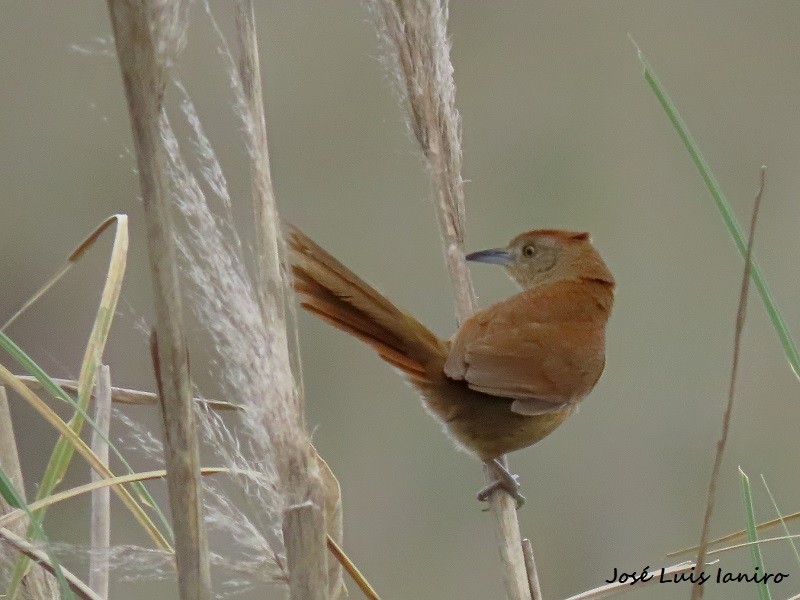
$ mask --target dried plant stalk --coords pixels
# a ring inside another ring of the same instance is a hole
[[[90,531],[91,549],[89,567],[89,586],[99,597],[107,599],[109,586],[109,557],[111,521],[110,512],[110,489],[103,487],[92,492]],[[94,421],[97,428],[93,430],[91,446],[92,450],[104,464],[108,465],[109,455],[108,443],[111,417],[111,389],[110,370],[107,365],[99,365],[97,369],[95,396],[95,410]],[[95,482],[102,479],[92,470],[91,481]]]
[[[256,231],[256,289],[263,322],[272,335],[273,362],[272,368],[277,386],[273,393],[275,400],[290,403],[290,415],[296,419],[295,429],[306,431],[301,384],[293,375],[288,340],[285,307],[286,295],[292,293],[282,272],[283,257],[285,253],[270,170],[267,134],[253,0],[236,0],[235,5],[238,50],[239,106],[244,124],[250,160],[251,188]],[[293,453],[302,461],[304,467],[292,486],[303,493],[305,497],[296,496],[292,501],[305,503],[291,506],[283,512],[283,529],[289,573],[289,590],[292,599],[338,597],[343,586],[341,567],[333,560],[329,561],[326,545],[326,529],[341,543],[341,517],[338,484],[325,463],[316,454],[309,441],[307,446],[295,446]],[[336,520],[338,513],[338,522],[325,523],[325,517]],[[330,591],[328,585],[328,565],[330,565]],[[329,484],[331,477],[335,486]]]
[[[455,309],[457,320],[461,323],[477,310],[477,304],[470,274],[464,258],[464,203],[460,118],[455,107],[455,89],[447,30],[448,5],[446,0],[372,0],[373,11],[377,16],[378,29],[389,50],[393,65],[393,71],[400,84],[401,94],[408,109],[410,127],[425,157],[438,199],[436,207],[446,260],[456,298]],[[497,489],[490,498],[504,577],[506,593],[510,600],[530,600],[532,584],[528,580],[526,565],[514,500],[501,489]],[[528,561],[533,565],[532,552]]]
[[[327,600],[327,577],[325,561],[320,561],[315,550],[319,545],[326,546],[325,521],[322,509],[310,502],[290,507],[284,512],[283,535],[289,573],[289,587],[290,597],[294,600]]]
[[[117,387],[111,387],[111,394],[112,402],[123,404],[142,405],[160,405],[160,399],[156,393]],[[228,402],[195,397],[194,402],[213,410],[233,411],[240,408],[236,405]],[[65,391],[75,393],[78,389],[78,382],[74,380],[52,378],[53,382]],[[45,389],[34,377],[22,375],[16,377],[30,389],[37,392]]]
[[[305,432],[306,426],[302,404],[303,399],[292,371],[285,314],[285,301],[288,287],[282,271],[284,245],[270,171],[268,144],[253,2],[249,0],[237,0],[235,4],[239,55],[238,66],[238,107],[245,127],[246,141],[250,159],[251,189],[255,220],[256,274],[255,288],[264,325],[270,333],[271,369],[274,379],[274,398],[288,404],[286,416],[294,420],[293,429]],[[317,469],[309,467],[316,464],[315,454],[309,443],[297,456],[308,469],[309,479],[302,485],[306,489],[292,500],[291,504],[301,504],[310,498],[321,507],[323,484]],[[300,448],[299,440],[293,440],[296,453]],[[324,543],[320,552],[325,556]]]
[[[241,84],[243,107],[248,117],[245,121],[247,141],[250,158],[251,188],[256,230],[255,242],[259,299],[264,317],[269,323],[275,322],[276,328],[285,333],[285,304],[283,278],[281,274],[281,240],[276,202],[271,177],[263,96],[255,21],[254,8],[251,0],[236,0],[235,5],[239,53],[238,72]],[[289,365],[288,343],[284,340],[286,354],[279,359]]]
[[[24,484],[8,401],[5,388],[0,385],[0,468],[6,473],[14,487],[20,495],[24,494]],[[15,533],[24,535],[28,523],[19,522],[10,529]],[[0,513],[5,514],[12,509],[0,494]]]
[[[535,564],[533,551],[531,543],[529,539],[526,538],[522,540],[523,553],[526,566],[528,579],[530,586],[532,600],[542,600],[542,595],[537,569]]]
[[[154,360],[164,416],[166,439],[165,449],[170,503],[176,537],[176,554],[179,592],[182,599],[209,599],[211,594],[207,541],[203,520],[198,448],[188,367],[187,349],[183,329],[181,300],[178,283],[174,234],[169,205],[170,183],[161,125],[167,65],[179,48],[183,34],[180,2],[107,0],[130,114],[141,189],[147,224],[147,233],[156,311],[156,335],[153,345]]]
[[[717,483],[727,442],[733,406],[741,345],[741,340],[746,314],[747,301],[752,265],[752,251],[758,214],[765,186],[766,172],[766,167],[762,166],[760,173],[760,182],[758,192],[754,201],[745,256],[745,262],[740,290],[740,295],[735,324],[734,345],[732,363],[726,407],[723,416],[722,432],[716,446],[715,458],[709,484],[700,541],[695,563],[703,568],[707,553],[711,522],[715,501]],[[703,595],[704,590],[698,579],[693,585],[691,595],[691,600],[699,600]]]
[[[49,573],[54,573],[53,566],[46,554],[31,544],[24,538],[3,527],[0,527],[0,541],[13,548],[18,552],[26,556]],[[72,573],[63,567],[61,567],[61,571],[67,584],[73,593],[83,600],[103,600],[92,591],[88,586]],[[49,599],[58,597],[58,593],[55,591],[49,596],[42,596],[41,598]]]
[[[264,557],[247,564],[247,568],[275,573],[275,581],[285,582],[290,578],[281,555],[281,543],[273,533],[281,531],[286,508],[310,502],[330,515],[328,531],[337,537],[336,514],[329,506],[339,506],[338,486],[326,485],[306,427],[300,384],[293,376],[284,307],[285,284],[281,264],[282,239],[269,170],[266,133],[252,2],[242,1],[236,5],[239,56],[235,61],[222,35],[220,39],[250,155],[254,209],[256,216],[256,277],[254,282],[246,269],[240,239],[227,216],[232,202],[222,170],[186,91],[178,84],[183,96],[181,108],[194,136],[202,183],[187,166],[169,123],[164,119],[162,134],[167,146],[168,169],[176,205],[186,222],[186,232],[177,240],[185,271],[192,286],[192,311],[208,326],[223,394],[238,401],[241,427],[235,439],[222,423],[203,418],[204,428],[219,456],[236,469],[256,473],[246,483],[247,499],[258,513],[250,516],[232,510],[228,501],[215,493],[212,522],[253,548],[251,555]],[[328,561],[323,526],[321,544],[304,548],[313,563],[325,568]],[[331,578],[330,598],[338,597],[341,576]],[[221,215],[211,205],[203,183],[226,212]]]
[[[17,492],[24,497],[24,482],[19,459],[14,431],[5,388],[0,385],[0,468],[9,478]],[[54,597],[57,593],[57,587],[53,578],[44,571],[36,569],[28,572],[25,576],[19,595],[22,600],[44,600]],[[28,520],[26,516],[8,527],[11,533],[21,536],[25,536],[28,526]],[[12,509],[0,495],[0,514],[8,514]]]

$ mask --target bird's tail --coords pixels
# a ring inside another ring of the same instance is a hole
[[[439,377],[447,352],[447,344],[416,319],[399,309],[385,297],[342,264],[297,228],[291,227],[288,235],[295,289],[300,297],[301,306],[338,328],[356,337],[376,350],[382,359],[401,370],[418,386],[430,385]]]

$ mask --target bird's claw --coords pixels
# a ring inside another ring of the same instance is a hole
[[[513,475],[514,486],[510,489],[504,485],[504,481],[498,479],[480,490],[477,495],[477,499],[482,502],[488,501],[493,491],[498,488],[502,488],[508,492],[516,501],[516,509],[518,510],[525,504],[526,499],[519,491],[520,484],[518,483],[519,475]],[[490,509],[486,508],[482,512],[486,512]]]

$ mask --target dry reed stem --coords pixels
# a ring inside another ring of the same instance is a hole
[[[140,482],[157,479],[162,479],[166,477],[166,470],[150,471],[112,477],[85,484],[56,493],[40,500],[29,503],[27,508],[32,511],[51,506],[75,497],[104,488],[116,488],[131,482]],[[0,527],[6,527],[10,524],[26,517],[26,512],[22,509],[15,509],[5,514],[0,516]],[[202,475],[210,475],[224,473],[230,473],[229,469],[222,467],[206,467],[201,470]],[[165,554],[172,555],[170,550],[158,549]]]
[[[147,234],[156,312],[156,334],[153,339],[152,349],[165,425],[165,453],[168,475],[168,491],[175,532],[179,592],[182,600],[208,600],[211,595],[208,545],[202,513],[202,492],[199,482],[199,456],[189,375],[187,349],[184,335],[173,226],[169,208],[170,182],[161,124],[167,65],[179,48],[183,35],[180,2],[108,0],[108,4],[132,127],[147,227]]]
[[[19,460],[16,442],[7,396],[4,387],[0,385],[0,468],[9,478],[15,489],[21,497],[25,497],[24,481]],[[19,595],[22,600],[43,600],[51,598],[57,593],[54,579],[45,572],[37,569],[28,572],[23,580]],[[27,513],[24,517],[9,527],[10,532],[24,537],[28,527]],[[0,496],[0,513],[7,514],[13,509]]]
[[[531,543],[529,539],[525,538],[522,541],[523,552],[528,578],[530,584],[532,600],[542,600],[542,594],[538,576],[537,569],[535,564],[533,551]]]
[[[300,505],[288,507],[284,512],[283,534],[289,577],[289,597],[294,600],[327,600],[327,569],[325,560],[320,560],[316,549],[320,546],[326,547],[325,521],[323,512],[319,506],[310,501]]]
[[[7,395],[4,387],[0,385],[0,468],[8,477],[19,495],[24,496],[24,482],[19,459],[16,442]],[[11,506],[7,504],[4,498],[0,494],[0,513],[5,514],[12,510]],[[12,528],[12,532],[24,535],[28,523],[18,523]]]
[[[32,545],[24,538],[3,527],[0,527],[0,540],[13,548],[18,552],[26,556],[50,574],[54,573],[53,567],[49,559],[46,554]],[[72,573],[62,566],[61,571],[70,589],[80,598],[84,600],[103,600],[92,591],[88,586]],[[54,592],[52,595],[40,597],[44,599],[58,598],[58,594]]]
[[[160,400],[157,393],[117,387],[111,387],[111,399],[114,403],[137,405],[160,405]],[[239,406],[228,402],[195,397],[193,402],[213,410],[231,411],[240,410]],[[78,382],[74,380],[52,378],[53,382],[65,391],[75,393],[78,389]],[[44,390],[44,386],[33,377],[22,375],[16,377],[31,390],[39,392]],[[94,399],[94,394],[89,397]]]
[[[293,403],[298,427],[305,429],[305,415],[302,408],[303,398],[297,387],[297,381],[293,374],[288,341],[285,305],[287,293],[292,294],[282,271],[284,247],[270,169],[266,119],[258,53],[258,38],[256,34],[255,17],[252,0],[237,0],[235,4],[237,39],[239,51],[238,73],[241,84],[241,106],[245,115],[247,145],[250,158],[250,177],[256,232],[256,290],[263,320],[274,336],[275,353],[273,367],[275,372],[284,374],[275,380],[283,387],[275,390],[277,397]],[[308,469],[303,475],[308,478],[306,484],[310,498],[321,510],[325,502],[323,484],[319,471]],[[317,548],[306,548],[317,557],[306,556],[306,564],[326,563],[327,557],[323,535]],[[317,462],[312,450],[312,454],[301,453],[302,460],[312,464]]]
[[[724,413],[721,437],[717,443],[715,458],[709,483],[707,499],[696,563],[702,567],[705,563],[711,522],[715,501],[717,483],[726,446],[730,426],[741,346],[741,340],[746,314],[747,298],[749,290],[752,251],[758,214],[765,186],[766,168],[762,166],[760,173],[760,184],[753,206],[749,233],[736,319],[733,355],[726,407]],[[691,600],[699,600],[703,595],[704,590],[699,579],[692,585]]]
[[[186,90],[178,83],[183,115],[191,129],[199,178],[187,165],[167,118],[163,119],[162,135],[167,149],[167,164],[173,196],[186,226],[177,243],[193,301],[189,306],[208,329],[219,383],[225,396],[235,399],[240,408],[237,435],[207,412],[202,419],[204,430],[217,456],[238,471],[247,470],[256,474],[243,483],[248,505],[257,510],[251,516],[232,506],[222,489],[212,490],[209,517],[214,526],[234,536],[249,551],[242,558],[246,567],[259,570],[274,569],[277,583],[287,580],[279,539],[285,509],[310,501],[321,508],[327,503],[318,463],[306,427],[299,382],[293,378],[281,292],[284,287],[278,251],[281,244],[266,152],[266,130],[260,98],[260,85],[252,5],[246,2],[237,6],[237,33],[241,56],[235,60],[206,3],[205,7],[217,32],[235,98],[235,108],[243,124],[254,179],[255,211],[272,224],[257,223],[256,237],[264,255],[256,259],[257,278],[254,283],[245,264],[241,242],[230,217],[232,202],[222,169]],[[319,563],[328,561],[323,543],[317,553]]]
[[[111,518],[110,513],[110,490],[105,487],[92,492],[91,501],[90,537],[91,547],[88,584],[91,589],[101,598],[107,599],[109,586],[109,557]],[[95,409],[94,420],[96,427],[92,433],[91,449],[100,460],[108,466],[109,448],[107,441],[109,437],[112,405],[110,371],[108,365],[99,365],[97,369],[95,393]],[[96,482],[102,480],[95,472],[91,470],[91,481]]]
[[[276,397],[294,402],[300,427],[305,427],[302,405],[303,399],[293,375],[289,350],[285,309],[287,290],[286,279],[282,273],[282,258],[285,254],[270,169],[266,123],[254,11],[252,0],[237,0],[235,4],[237,40],[239,52],[238,71],[241,84],[241,103],[247,117],[245,131],[250,160],[251,189],[256,231],[255,239],[256,257],[256,289],[263,320],[275,337],[274,370],[285,375],[277,379],[285,388],[275,390]],[[307,528],[316,522],[312,517],[317,512],[297,511],[292,507],[284,511],[283,527],[290,581],[290,595],[293,599],[302,600],[307,597],[326,597],[328,578],[325,572],[328,561],[323,508],[326,502],[325,491],[319,472],[310,471],[306,473],[310,496],[321,516],[320,529],[314,536]],[[333,565],[331,597],[338,596],[341,579],[341,569],[335,561],[329,561]],[[287,537],[292,540],[301,540],[306,543],[292,545],[291,552],[304,554],[291,556]],[[311,573],[294,573],[292,566],[312,569]],[[326,576],[322,578],[311,577],[320,571]],[[321,585],[326,586],[317,590],[308,586]],[[294,527],[301,528],[296,531],[289,531]]]
[[[259,300],[265,321],[285,334],[285,285],[275,286],[275,282],[283,282],[281,271],[283,249],[276,203],[271,176],[262,84],[253,4],[251,0],[237,0],[235,4],[238,47],[239,51],[238,72],[241,84],[242,100],[248,115],[246,133],[250,161],[251,189],[256,230],[255,242],[257,271],[256,275]],[[283,345],[287,350],[280,360],[288,362],[288,341],[283,339]]]
[[[462,175],[461,124],[455,105],[455,89],[447,30],[448,5],[446,0],[371,0],[377,17],[379,33],[384,39],[392,59],[392,71],[400,83],[401,94],[408,109],[408,122],[426,160],[437,196],[436,208],[446,261],[456,296],[455,309],[458,322],[462,323],[478,309],[471,277],[464,256],[464,196]],[[503,571],[505,590],[509,600],[530,600],[533,589],[538,588],[538,580],[529,582],[514,498],[499,488],[491,494],[490,501]],[[532,552],[528,562],[533,565]],[[534,565],[530,572],[536,573]]]

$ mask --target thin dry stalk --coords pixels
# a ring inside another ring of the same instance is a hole
[[[281,242],[269,170],[252,4],[243,2],[237,6],[237,34],[240,51],[235,61],[219,29],[221,46],[235,96],[235,108],[242,121],[251,160],[255,208],[258,219],[256,234],[259,256],[256,260],[257,281],[251,280],[243,258],[242,245],[230,218],[231,199],[222,169],[185,89],[177,84],[184,98],[180,107],[192,131],[200,179],[187,166],[169,123],[164,119],[162,134],[167,146],[168,168],[176,205],[186,223],[186,232],[177,240],[184,270],[190,283],[191,307],[200,321],[207,325],[218,370],[218,381],[226,397],[235,398],[240,407],[237,437],[219,421],[203,416],[204,429],[217,455],[232,467],[257,473],[244,484],[248,503],[257,511],[250,516],[233,507],[219,490],[213,491],[209,518],[215,527],[233,536],[250,550],[244,558],[247,567],[275,574],[274,581],[288,581],[281,553],[280,533],[286,508],[309,501],[321,508],[327,507],[329,486],[324,485],[320,465],[307,430],[299,384],[292,373],[282,295],[284,287],[279,250]],[[312,550],[317,564],[326,565],[327,557],[324,541]],[[212,210],[210,199],[220,201]]]
[[[328,549],[359,587],[364,595],[369,600],[380,600],[378,594],[356,566],[344,552],[334,539],[329,534],[327,542],[328,544]]]
[[[20,465],[16,442],[7,395],[4,387],[0,385],[0,468],[9,478],[15,489],[20,495],[24,495],[24,483]],[[11,528],[14,533],[24,535],[27,528],[27,522],[19,522]],[[4,498],[0,494],[0,513],[5,514],[13,509],[5,502]]]
[[[251,0],[236,0],[235,5],[239,56],[238,67],[243,103],[248,116],[246,134],[250,159],[251,189],[256,230],[255,242],[257,270],[256,274],[259,299],[265,320],[271,324],[273,320],[278,329],[285,333],[285,285],[275,286],[271,284],[283,280],[281,270],[283,249],[280,245],[282,239],[278,225],[279,221],[271,176],[262,84],[253,4]],[[286,356],[280,358],[288,363],[288,345],[284,339],[284,345],[287,349]]]
[[[89,567],[89,586],[99,597],[107,599],[109,586],[109,557],[111,521],[110,512],[110,489],[103,487],[92,492],[91,501],[90,539],[91,549]],[[97,428],[93,430],[91,445],[92,450],[104,464],[108,465],[109,455],[108,443],[111,417],[111,389],[110,370],[107,365],[99,365],[97,370],[95,394],[95,408],[94,421]],[[91,481],[96,482],[102,480],[92,469]]]
[[[0,468],[9,478],[17,492],[24,498],[24,482],[20,464],[12,421],[5,388],[0,385]],[[55,581],[46,572],[39,570],[28,571],[23,581],[20,593],[21,600],[41,600],[54,597],[56,589]],[[28,527],[28,520],[27,516],[9,527],[11,532],[24,537]],[[5,514],[9,513],[12,509],[0,495],[0,513]]]
[[[130,114],[147,226],[148,245],[155,298],[157,336],[153,338],[153,356],[164,416],[166,440],[165,449],[170,503],[176,538],[176,554],[180,597],[185,600],[210,599],[211,589],[207,538],[203,521],[198,446],[195,425],[176,259],[175,237],[169,206],[170,182],[161,124],[167,66],[179,46],[183,35],[180,2],[107,0]]]
[[[28,557],[47,572],[53,575],[54,571],[52,564],[46,554],[32,545],[27,540],[4,527],[0,527],[0,540],[5,544],[10,546],[20,553]],[[61,571],[70,589],[80,598],[84,600],[103,600],[92,591],[88,586],[72,573],[62,566]],[[40,597],[49,599],[59,597],[55,591],[52,595]]]
[[[425,157],[438,200],[436,206],[446,261],[456,296],[455,309],[457,319],[460,324],[476,311],[477,303],[471,278],[464,256],[464,201],[460,118],[455,106],[455,89],[447,30],[448,8],[447,0],[371,0],[377,19],[379,32],[388,47],[393,65],[393,72],[399,81],[402,95],[409,112],[409,125]],[[532,590],[538,583],[529,582],[514,499],[498,487],[489,498],[495,519],[495,529],[503,571],[506,594],[510,600],[531,600]],[[532,552],[528,562],[533,563]]]
[[[708,494],[696,564],[701,566],[705,564],[711,521],[714,507],[717,484],[729,432],[741,346],[741,340],[746,314],[746,308],[750,279],[752,251],[758,214],[765,186],[766,168],[762,166],[760,174],[760,184],[753,206],[738,307],[736,319],[733,355],[727,402],[723,418],[722,433],[716,447],[716,454],[708,489]],[[692,587],[691,600],[699,600],[703,595],[704,590],[698,579]]]
[[[111,387],[111,394],[112,402],[123,404],[140,405],[160,405],[160,400],[156,393],[117,387]],[[194,402],[209,409],[227,411],[239,410],[238,406],[228,402],[195,397]],[[75,393],[78,389],[78,382],[74,380],[52,378],[53,382],[65,391]],[[31,376],[18,375],[17,378],[30,389],[37,392],[44,391],[44,386]],[[94,398],[93,394],[90,398]]]
[[[133,482],[141,482],[156,479],[162,479],[166,477],[166,470],[157,470],[130,474],[123,476],[112,477],[89,483],[56,493],[28,504],[28,510],[33,511],[42,508],[52,506],[65,501],[94,491],[98,489],[116,487]],[[8,527],[8,525],[26,517],[26,512],[22,509],[15,509],[5,514],[0,516],[0,527]],[[202,475],[210,475],[224,473],[230,473],[230,469],[222,467],[207,467],[202,469]],[[160,549],[156,551],[163,553],[166,556],[171,556],[173,552]]]
[[[263,320],[276,337],[275,370],[286,375],[279,380],[285,383],[286,389],[277,391],[278,397],[291,398],[297,405],[297,415],[303,419],[303,396],[293,375],[289,350],[285,312],[286,280],[282,275],[282,258],[285,254],[270,169],[266,123],[254,11],[252,0],[237,0],[235,4],[237,37],[239,52],[238,72],[241,83],[242,107],[249,118],[245,119],[247,143],[250,159],[251,188],[256,230],[255,242],[256,254],[256,287]],[[323,511],[302,511],[292,507],[284,512],[283,532],[287,550],[291,599],[326,597],[328,577],[325,573],[328,556],[326,548],[326,527]],[[331,598],[338,595],[342,579],[341,567],[331,559]],[[319,509],[325,502],[322,480],[314,482],[313,499]],[[319,531],[312,535],[308,528],[315,523],[317,514],[321,519]],[[295,573],[292,566],[312,569],[307,573]],[[319,568],[325,574],[325,578],[316,578]],[[289,540],[302,541],[293,545],[290,553]],[[325,583],[325,587],[314,589],[313,586]]]
[[[542,595],[537,569],[535,564],[533,551],[531,543],[529,539],[526,538],[522,540],[523,554],[524,555],[526,568],[531,591],[532,600],[542,600]]]

